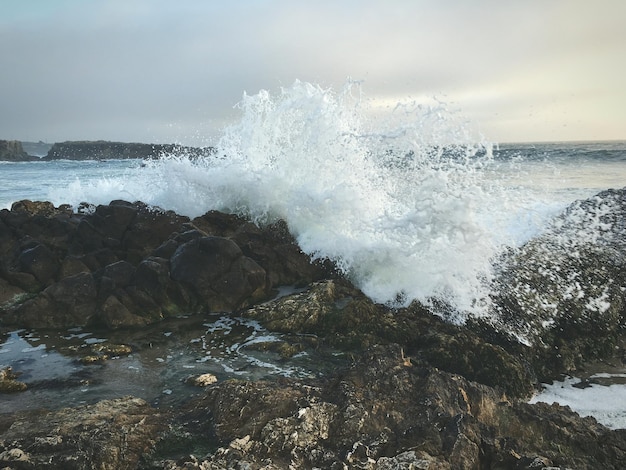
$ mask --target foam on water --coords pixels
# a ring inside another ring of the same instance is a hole
[[[298,81],[274,95],[266,91],[244,96],[238,106],[242,114],[240,122],[226,129],[214,156],[197,159],[176,156],[152,162],[122,178],[102,179],[94,184],[77,181],[51,197],[52,202],[80,202],[107,203],[113,199],[140,200],[193,217],[212,209],[244,215],[261,224],[283,218],[305,252],[314,257],[332,259],[372,300],[404,306],[415,299],[428,303],[433,298],[443,299],[458,311],[457,320],[462,320],[465,312],[484,313],[492,260],[504,244],[518,243],[521,229],[528,231],[528,201],[519,195],[509,198],[493,168],[492,148],[457,114],[436,100],[427,106],[411,101],[400,103],[385,116],[375,115],[369,101],[363,99],[360,85],[350,81],[339,92]]]
[[[530,403],[544,402],[550,404],[556,402],[563,406],[568,406],[582,416],[593,416],[599,422],[612,429],[626,429],[626,385],[622,383],[616,383],[605,385],[594,383],[588,383],[582,386],[579,378],[570,377],[550,384],[544,384],[544,390],[531,399]],[[598,374],[591,376],[591,380],[599,378],[603,375],[607,378],[623,379],[623,374]]]

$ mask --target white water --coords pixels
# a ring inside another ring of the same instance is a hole
[[[576,199],[589,196],[611,184],[606,177],[612,170],[596,165],[582,172],[579,165],[535,161],[493,161],[491,147],[460,115],[436,100],[426,106],[408,100],[382,116],[373,103],[363,98],[360,86],[349,81],[339,93],[307,83],[297,82],[273,95],[266,91],[244,96],[239,105],[241,121],[225,130],[216,155],[193,161],[179,154],[141,166],[137,162],[58,162],[53,164],[68,167],[56,174],[56,180],[42,182],[43,197],[57,204],[107,203],[114,199],[139,200],[193,217],[212,209],[245,215],[260,224],[283,218],[303,250],[314,257],[331,258],[364,292],[377,302],[405,305],[416,299],[426,303],[435,297],[444,300],[458,312],[452,321],[462,321],[468,313],[483,315],[487,310],[485,302],[494,257],[507,246],[517,246],[543,230],[550,218]],[[36,192],[31,180],[23,175],[21,184]],[[22,164],[40,166],[53,163]]]
[[[49,192],[53,203],[89,201],[102,204],[118,198],[142,201],[194,217],[212,209],[246,215],[260,224],[284,218],[302,249],[313,257],[331,258],[374,301],[405,305],[416,299],[426,302],[436,296],[458,309],[460,322],[467,311],[483,315],[486,289],[491,272],[491,259],[505,246],[529,237],[552,209],[543,207],[530,215],[528,196],[512,198],[500,181],[504,173],[496,168],[490,154],[490,145],[471,132],[463,119],[440,102],[425,106],[410,102],[402,103],[386,116],[374,118],[357,84],[349,83],[338,93],[299,81],[274,96],[264,90],[253,96],[245,95],[238,106],[243,114],[239,123],[227,129],[218,145],[218,156],[192,161],[179,155],[152,163],[123,177],[84,182],[79,179],[63,189]]]
[[[282,217],[306,253],[334,260],[366,294],[376,301],[404,305],[415,299],[426,303],[435,297],[443,299],[457,310],[453,321],[461,321],[469,314],[484,315],[493,260],[506,246],[516,247],[546,229],[552,217],[576,199],[586,198],[603,189],[626,186],[626,161],[511,160],[493,160],[488,143],[459,115],[437,101],[425,106],[408,101],[381,117],[361,95],[360,86],[350,82],[339,93],[300,81],[274,95],[265,91],[242,97],[240,122],[225,130],[215,156],[194,161],[179,155],[140,166],[138,162],[55,162],[55,176],[39,184],[45,163],[12,164],[0,167],[0,178],[17,169],[36,169],[32,177],[21,174],[16,181],[3,180],[0,186],[0,206],[25,197],[77,205],[83,201],[105,204],[115,199],[138,200],[193,217],[212,209],[246,215],[261,225]],[[624,415],[617,404],[618,415],[609,418],[613,427],[625,427]],[[579,408],[583,413],[594,398],[585,398]],[[536,399],[552,400],[552,389]],[[610,388],[610,393],[624,393],[622,386]],[[571,397],[557,396],[558,401],[571,401]]]
[[[544,384],[544,390],[533,398],[530,403],[544,402],[550,404],[556,402],[563,406],[567,406],[582,416],[592,416],[599,422],[612,429],[621,429],[626,428],[626,385],[624,381],[626,374],[610,374],[602,373],[591,376],[591,380],[601,378],[613,380],[621,380],[621,383],[598,384],[592,383],[584,387],[580,387],[581,380],[573,377],[567,378],[562,381],[557,381],[551,384]]]

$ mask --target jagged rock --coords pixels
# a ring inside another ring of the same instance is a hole
[[[317,378],[262,381],[224,380],[210,384],[164,416],[143,402],[128,398],[70,410],[28,412],[0,416],[0,464],[11,467],[94,468],[281,468],[486,468],[624,468],[626,431],[613,431],[557,405],[529,405],[523,402],[536,382],[535,372],[554,355],[541,345],[525,346],[492,324],[472,319],[465,325],[450,325],[417,303],[399,310],[376,304],[326,266],[313,264],[297,249],[283,222],[262,229],[238,217],[213,212],[192,220],[137,203],[117,201],[106,206],[90,207],[73,214],[50,205],[24,202],[0,213],[0,321],[10,326],[46,328],[95,325],[117,330],[115,342],[133,344],[124,328],[147,325],[174,314],[236,309],[263,300],[278,283],[312,283],[308,289],[236,313],[259,321],[270,330],[286,333],[272,350],[299,351],[293,340],[342,349],[352,364]],[[624,232],[623,219],[606,205],[612,193],[580,206],[583,214],[600,211],[601,236],[574,248],[546,252],[546,263],[574,259],[584,278],[599,286],[593,297],[600,300],[606,286],[608,306],[603,315],[587,316],[599,302],[567,312],[568,303],[558,304],[553,326],[521,317],[545,344],[565,347],[567,360],[550,366],[552,371],[568,366],[574,354],[590,358],[604,347],[597,340],[600,333],[619,336],[624,314],[623,297],[616,296],[623,285],[624,249],[618,236]],[[539,266],[520,262],[505,273],[520,282],[547,282],[546,296],[559,281],[546,276]],[[522,302],[512,289],[499,305],[509,308],[511,322]],[[129,349],[90,351],[91,360],[99,361]],[[542,246],[552,235],[528,244],[528,257]],[[614,282],[600,287],[604,274],[609,272]],[[542,307],[541,297],[521,299]]]
[[[58,211],[52,203],[48,201],[38,201],[23,200],[14,202],[11,207],[11,212],[22,213],[32,216],[36,215],[49,216],[56,214]]]
[[[329,276],[334,269],[329,263],[311,262],[310,257],[302,252],[291,234],[285,222],[281,220],[264,227],[260,227],[238,216],[225,214],[214,211],[210,211],[203,215],[193,220],[193,225],[206,233],[233,239],[247,256],[253,259],[266,270],[269,282],[272,286],[291,285],[305,285],[313,281]]]
[[[21,271],[33,274],[38,281],[44,285],[55,279],[56,275],[60,268],[60,263],[57,257],[45,246],[37,243],[34,247],[23,250],[19,255],[17,259],[21,269]]]
[[[205,387],[213,384],[217,382],[218,380],[216,376],[210,373],[205,373],[207,374],[203,374],[196,376],[192,376],[187,379],[186,382],[192,385],[199,387]]]
[[[105,141],[67,141],[53,144],[43,160],[51,160],[63,159],[72,160],[97,160],[120,159],[154,159],[162,157],[164,155],[187,155],[191,157],[196,157],[206,155],[210,155],[214,150],[210,148],[200,148],[188,147],[175,144],[161,144],[129,143]]]
[[[14,373],[11,367],[6,367],[0,370],[0,393],[10,393],[19,392],[23,391],[27,389],[27,385],[24,383],[17,380],[18,375]],[[0,456],[0,462],[2,459]]]
[[[237,309],[249,304],[253,300],[265,297],[268,293],[265,271],[253,260],[243,255],[241,249],[231,240],[220,237],[202,237],[183,244],[176,251],[170,260],[172,279],[192,286],[197,295],[203,299],[210,311],[229,311]]]
[[[534,346],[536,354],[534,365],[542,378],[548,378],[562,372],[575,370],[585,361],[614,356],[617,347],[626,339],[626,189],[605,191],[590,199],[575,203],[556,219],[544,234],[532,240],[503,261],[495,300],[503,329],[516,332]]]
[[[11,321],[30,328],[61,328],[77,326],[85,326],[90,323],[96,312],[96,299],[97,293],[93,276],[89,273],[80,273],[73,276],[67,277],[47,288],[35,297],[17,306],[12,315]]]
[[[26,294],[24,290],[16,286],[11,284],[7,281],[1,278],[0,279],[0,307],[5,308],[9,308],[18,303],[23,299]]]
[[[201,468],[232,467],[247,465],[251,468],[288,468],[362,468],[371,469],[404,468],[478,469],[532,468],[536,465],[576,468],[620,468],[626,458],[625,431],[609,431],[591,418],[581,418],[567,409],[554,405],[537,406],[513,402],[493,389],[429,367],[406,365],[399,345],[368,349],[348,370],[340,371],[332,378],[312,384],[290,379],[254,382],[229,380],[208,386],[203,397],[195,399],[185,407],[184,419],[202,420],[211,417],[213,431],[222,447],[199,463]]]
[[[0,140],[0,160],[5,161],[9,161],[18,162],[25,161],[38,160],[37,158],[29,156],[24,150],[20,141],[12,140]]]
[[[57,208],[48,202],[19,201],[14,204],[11,211],[0,210],[0,285],[2,291],[0,316],[7,322],[15,322],[23,326],[71,326],[66,322],[74,319],[79,327],[90,321],[112,328],[145,324],[173,315],[210,310],[232,310],[267,297],[271,288],[283,283],[307,282],[322,276],[325,268],[310,262],[307,256],[300,252],[284,226],[279,224],[261,229],[238,217],[212,212],[191,222],[188,218],[142,204],[117,200],[107,205],[93,206],[75,213],[65,206]],[[35,309],[49,309],[58,320],[59,316],[55,303],[43,291],[57,284],[62,291],[64,279],[79,275],[93,275],[97,293],[95,314],[77,315],[74,306],[61,322],[54,320],[36,320]],[[196,263],[192,256],[186,258],[182,255],[194,244],[183,247],[196,240],[217,235],[225,254],[215,257],[213,262],[223,259],[228,265],[215,272],[199,267],[200,279],[186,278],[184,262]],[[37,294],[34,299],[25,298],[22,293]]]
[[[490,330],[481,335],[466,328],[449,324],[417,304],[407,308],[393,310],[374,303],[361,292],[345,281],[337,280],[315,282],[305,291],[252,307],[242,312],[244,316],[258,320],[270,330],[301,335],[313,334],[323,338],[324,343],[350,350],[359,350],[379,343],[395,343],[402,344],[407,354],[447,371],[464,375],[472,380],[501,389],[511,396],[527,396],[532,392],[535,380],[523,356],[529,352],[517,343],[506,344],[505,349],[506,338]]]
[[[105,400],[92,405],[50,412],[42,411],[14,416],[9,423],[5,423],[0,434],[0,464],[12,468],[85,469],[89,468],[108,469],[136,469],[143,455],[150,451],[166,428],[165,420],[166,416],[148,405],[145,401],[131,397],[112,400]]]

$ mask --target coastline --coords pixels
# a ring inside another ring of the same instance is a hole
[[[104,455],[97,449],[120,447],[132,457],[125,468],[179,468],[188,463],[224,466],[247,463],[256,468],[270,461],[277,469],[289,464],[321,467],[340,462],[348,466],[416,464],[477,467],[488,461],[508,468],[542,461],[544,465],[620,467],[626,431],[612,430],[557,405],[527,404],[541,377],[556,376],[595,358],[600,352],[582,347],[590,329],[581,328],[581,349],[575,349],[571,330],[566,333],[572,356],[522,344],[482,321],[453,326],[418,303],[400,310],[373,303],[329,264],[313,264],[297,247],[283,223],[262,229],[239,217],[213,212],[191,219],[140,204],[117,201],[102,206],[56,207],[49,203],[23,201],[0,213],[3,246],[1,319],[4,331],[73,331],[106,339],[107,349],[80,348],[68,357],[95,363],[81,362],[91,373],[81,379],[62,381],[57,385],[68,390],[97,382],[100,370],[110,370],[128,357],[145,358],[154,340],[138,339],[135,332],[167,324],[186,314],[201,319],[204,342],[224,334],[218,327],[222,317],[245,318],[267,329],[274,339],[255,341],[239,351],[249,355],[259,351],[283,366],[303,354],[335,349],[343,359],[332,369],[297,378],[282,374],[253,381],[237,375],[219,374],[211,385],[189,388],[172,403],[164,398],[152,403],[136,397],[118,397],[48,412],[37,426],[25,412],[11,412],[1,418],[9,423],[1,437],[12,446],[1,449],[6,463],[24,457],[35,464],[54,454],[59,462],[72,456],[121,466],[114,454]],[[130,439],[140,439],[141,445],[122,444],[113,428],[106,440],[85,443],[102,413],[133,425]],[[272,301],[275,290],[289,284],[301,289]],[[77,423],[64,431],[49,430],[46,423],[60,421]],[[28,441],[36,436],[55,439],[46,446],[29,448]],[[172,322],[159,335],[168,339],[177,335]],[[32,379],[25,386],[52,387],[54,383]],[[11,372],[5,374],[6,379],[20,383],[20,376]],[[563,344],[557,331],[550,331],[556,344]],[[82,442],[80,451],[71,442]]]

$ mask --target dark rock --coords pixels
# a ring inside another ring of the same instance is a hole
[[[166,428],[166,415],[158,412],[141,399],[129,397],[112,400],[106,400],[92,405],[50,412],[42,411],[23,414],[12,418],[0,434],[0,465],[11,468],[87,469],[91,468],[106,469],[137,469],[143,455],[150,452]]]
[[[43,160],[56,160],[60,159],[73,160],[98,160],[121,159],[153,159],[162,157],[164,155],[187,155],[191,157],[198,157],[212,154],[214,149],[208,148],[197,148],[189,147],[173,144],[160,144],[128,143],[104,141],[65,141],[67,142],[54,143]]]
[[[543,235],[529,242],[503,262],[497,285],[496,303],[503,330],[514,331],[535,346],[534,366],[542,379],[553,377],[563,372],[576,370],[583,362],[612,357],[626,336],[626,189],[605,191],[593,198],[575,203],[562,214]]]
[[[191,286],[199,297],[203,299],[210,311],[231,311],[247,305],[253,300],[262,298],[268,294],[266,280],[265,271],[252,260],[244,256],[240,248],[231,240],[219,237],[203,237],[188,242],[180,246],[171,258],[171,276],[173,280],[185,283]]]
[[[571,209],[551,233],[527,245],[503,269],[501,280],[512,287],[498,298],[504,324],[497,325],[471,318],[466,325],[450,325],[418,303],[398,310],[376,304],[327,266],[312,263],[297,247],[283,222],[260,228],[241,218],[214,212],[192,220],[140,204],[118,201],[71,214],[51,205],[25,202],[0,213],[0,316],[2,323],[27,328],[64,328],[79,326],[102,326],[115,331],[116,343],[139,344],[128,339],[145,330],[144,326],[181,313],[224,311],[253,318],[271,330],[286,333],[270,347],[257,342],[257,350],[288,357],[303,349],[301,343],[322,348],[330,345],[343,351],[343,365],[320,377],[261,381],[223,380],[207,385],[164,415],[137,399],[127,398],[69,410],[28,412],[0,415],[0,465],[15,468],[252,468],[386,468],[496,469],[557,467],[568,468],[623,468],[626,457],[626,431],[610,431],[590,418],[582,418],[564,407],[525,403],[545,365],[553,372],[606,352],[599,338],[608,337],[611,348],[624,332],[624,220],[620,214],[623,197],[618,191]],[[589,228],[584,214],[600,214],[592,243],[561,244],[562,234]],[[582,303],[557,292],[573,273],[579,271],[589,297]],[[308,289],[259,305],[275,285],[309,283]],[[108,345],[106,349],[91,350],[84,361],[97,363],[124,350]],[[513,324],[538,342],[526,347],[506,332]],[[564,278],[549,275],[545,267],[560,268]],[[519,296],[530,285],[537,294]],[[545,308],[545,299],[558,301]],[[256,303],[250,310],[236,310]]]
[[[185,217],[179,216],[170,211],[162,211],[157,208],[152,208],[140,203],[133,204],[123,201],[114,201],[109,205],[101,205],[96,207],[94,211],[82,218],[74,234],[72,241],[73,245],[71,249],[73,253],[89,253],[103,249],[110,250],[120,259],[124,259],[134,264],[140,261],[161,245],[189,219]]]
[[[193,220],[193,225],[208,234],[231,238],[239,245],[245,255],[253,259],[265,269],[270,283],[273,287],[285,285],[305,285],[313,281],[330,276],[334,269],[329,263],[311,262],[310,257],[301,251],[284,221],[279,221],[263,227],[258,227],[250,222],[238,216],[225,214],[214,211],[210,211],[203,215]]]
[[[106,238],[111,238],[120,241],[137,216],[138,208],[131,204],[124,201],[113,201],[108,205],[98,205],[94,214],[89,218],[95,229]]]
[[[26,294],[24,290],[16,286],[1,278],[0,279],[0,307],[8,308],[19,302],[22,297]]]
[[[624,462],[626,433],[608,430],[590,418],[582,418],[562,407],[545,405],[537,406],[511,402],[493,389],[432,368],[407,364],[400,346],[391,345],[369,349],[348,370],[340,371],[331,379],[310,384],[288,378],[277,382],[228,380],[207,386],[205,395],[191,401],[183,410],[183,419],[212,422],[211,430],[222,447],[198,463],[206,468],[236,468],[241,465],[257,468],[270,464],[272,468],[415,468],[476,469],[533,468],[533,464],[572,468],[620,468]]]
[[[26,249],[19,254],[18,261],[22,271],[33,274],[38,281],[44,285],[55,279],[57,273],[60,267],[59,259],[44,245],[38,244],[36,246]]]
[[[30,293],[34,293],[40,291],[42,288],[42,286],[37,280],[33,274],[16,271],[6,271],[2,273],[2,277],[12,285],[20,289]]]
[[[514,397],[527,396],[532,392],[535,380],[523,355],[527,353],[520,344],[506,349],[495,341],[502,337],[491,338],[458,326],[446,323],[419,305],[413,305],[409,308],[393,310],[374,303],[363,294],[345,281],[328,280],[312,284],[306,291],[256,306],[242,312],[243,315],[258,320],[271,330],[288,333],[318,335],[327,344],[351,350],[358,350],[382,343],[397,343],[403,345],[407,354],[447,371],[460,374],[470,379],[502,390]]]
[[[152,252],[160,246],[190,220],[186,217],[180,216],[171,211],[163,211],[157,208],[153,208],[137,203],[139,209],[136,218],[125,233],[121,241],[123,249],[125,253],[125,259],[133,263],[138,263],[143,259],[151,255]]]
[[[132,284],[135,274],[136,268],[130,263],[126,261],[120,261],[107,265],[102,272],[102,276],[110,278],[113,282],[115,287],[126,287]]]
[[[0,210],[0,276],[3,288],[3,304],[3,320],[22,326],[46,323],[34,320],[34,308],[51,308],[54,316],[59,315],[56,303],[42,292],[57,282],[79,274],[93,274],[96,287],[96,321],[104,325],[133,325],[147,321],[155,321],[169,316],[211,310],[229,311],[267,297],[270,288],[278,283],[295,283],[321,277],[325,271],[319,266],[311,264],[306,256],[300,252],[285,228],[279,224],[260,230],[242,218],[212,212],[195,220],[201,227],[174,213],[142,204],[117,200],[108,205],[92,206],[85,204],[85,209],[74,213],[66,207],[57,207],[47,202],[20,201],[14,204],[12,211]],[[185,267],[178,262],[171,277],[169,262],[184,245],[216,233],[229,236],[221,242],[224,253],[209,255],[211,268],[199,268],[200,278],[185,278]],[[64,319],[74,318],[79,322],[75,326],[83,325],[87,318],[72,310]],[[29,303],[21,308],[22,315],[17,315],[14,298],[21,303]],[[22,293],[39,295],[29,300]],[[244,247],[249,256],[242,252],[237,243]],[[56,324],[57,320],[50,320],[49,326]]]
[[[108,329],[115,329],[142,326],[144,326],[150,323],[148,318],[132,313],[115,295],[109,295],[100,306],[100,312],[99,317],[100,323],[105,325]]]
[[[60,279],[84,272],[92,272],[81,260],[74,256],[69,255],[63,259],[58,276]]]
[[[79,273],[79,274],[65,278],[47,288],[34,298],[19,305],[14,311],[12,315],[13,322],[32,328],[62,328],[78,326],[85,326],[89,324],[96,312],[96,297],[97,293],[93,276],[89,273]]]
[[[21,142],[14,140],[0,140],[0,160],[5,161],[21,162],[24,161],[38,160],[38,158],[29,156],[24,150],[22,146]]]

